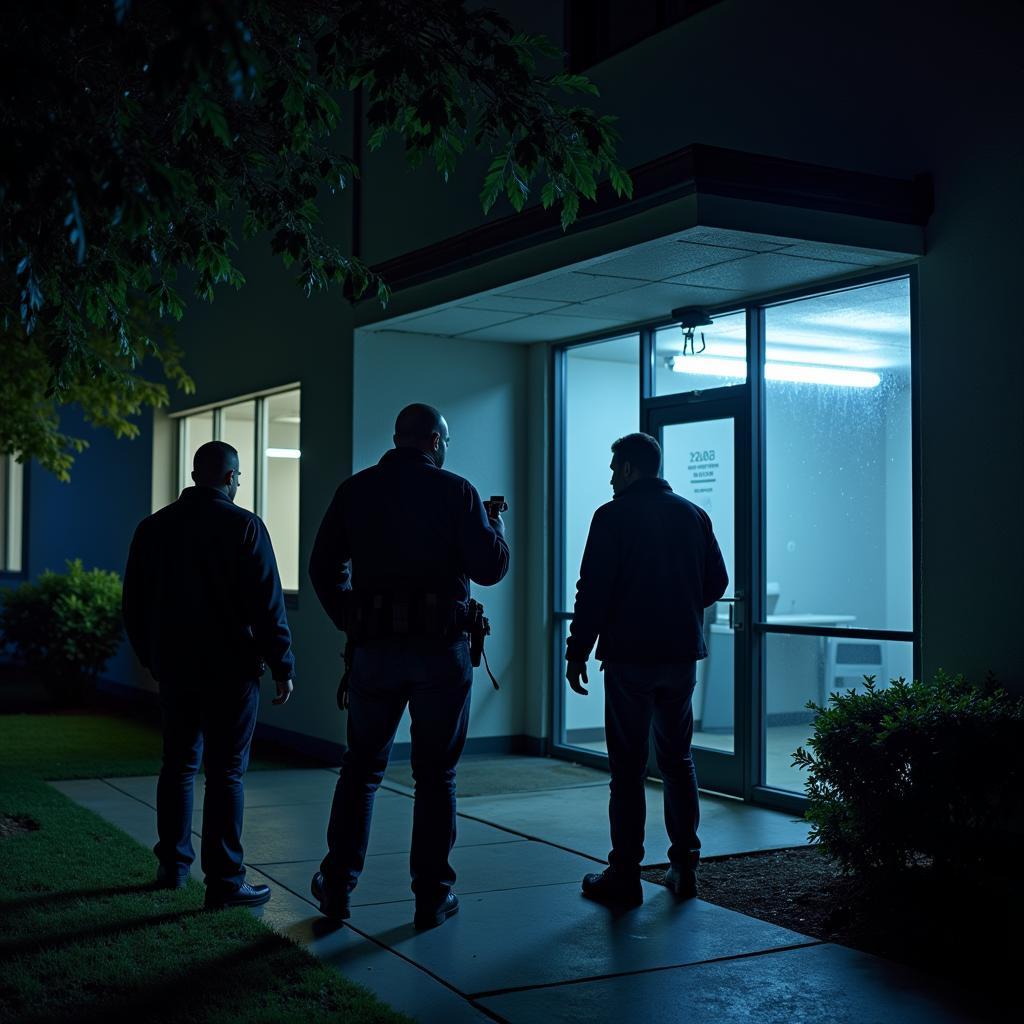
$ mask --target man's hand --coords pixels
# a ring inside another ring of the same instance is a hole
[[[566,677],[571,689],[576,693],[585,696],[589,695],[589,691],[584,687],[589,684],[587,672],[587,666],[586,662],[578,661],[568,661],[567,666]]]
[[[287,702],[293,690],[293,680],[290,678],[285,680],[275,680],[277,695],[272,701],[272,705],[282,705]]]
[[[504,536],[505,532],[505,524],[500,514],[494,517],[488,516],[489,523],[491,526],[499,535]]]

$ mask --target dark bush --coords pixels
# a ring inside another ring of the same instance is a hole
[[[121,583],[117,573],[96,569],[85,571],[80,560],[67,561],[67,573],[43,572],[35,583],[27,583],[3,593],[0,614],[0,630],[4,642],[14,646],[19,660],[60,700],[78,700],[95,689],[96,678],[120,644],[122,636]]]
[[[889,687],[876,687],[873,677],[866,677],[866,691],[831,695],[828,706],[808,705],[816,712],[813,738],[794,754],[794,764],[807,770],[808,817],[814,840],[847,871],[875,877],[893,876],[922,865],[962,877],[1007,868],[1015,830],[1019,836],[1024,768],[1024,699],[1011,696],[990,679],[982,686],[940,672],[932,683],[895,679]]]

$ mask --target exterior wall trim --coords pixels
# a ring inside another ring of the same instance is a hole
[[[598,188],[597,202],[582,212],[573,230],[577,232],[594,229],[677,199],[712,196],[800,208],[911,226],[925,226],[934,208],[932,185],[929,175],[900,179],[816,165],[694,143],[632,169],[634,193],[632,199],[617,198],[606,180]],[[562,237],[558,211],[536,206],[383,262],[372,267],[396,290],[442,277],[472,265]]]

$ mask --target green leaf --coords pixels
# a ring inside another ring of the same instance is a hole
[[[485,214],[490,211],[501,192],[504,183],[505,173],[509,162],[507,154],[501,154],[493,159],[485,176],[484,183],[480,196],[481,205]]]
[[[293,80],[288,85],[285,91],[282,101],[283,109],[290,114],[298,116],[303,113],[305,108],[305,100],[304,91],[301,85]]]
[[[561,224],[563,231],[567,230],[570,225],[576,221],[579,208],[579,197],[574,191],[566,191],[563,195],[562,201]]]
[[[577,74],[562,73],[552,76],[549,80],[551,85],[559,88],[568,93],[578,93],[599,96],[599,91],[596,85],[585,76]]]
[[[203,97],[198,105],[198,118],[200,122],[206,124],[217,138],[227,147],[231,148],[232,142],[225,113],[220,104]]]
[[[629,173],[617,165],[612,165],[610,169],[610,179],[613,189],[618,196],[625,196],[631,199],[633,196],[633,183]]]

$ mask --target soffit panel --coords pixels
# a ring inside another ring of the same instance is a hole
[[[460,336],[467,339],[483,341],[533,343],[540,341],[559,341],[613,330],[625,321],[580,315],[571,317],[541,314],[501,326],[471,332]]]
[[[778,252],[753,254],[741,259],[682,275],[672,279],[673,283],[728,289],[748,295],[754,295],[789,288],[795,288],[806,284],[855,272],[863,266],[849,263],[839,263],[791,256]]]
[[[665,245],[639,246],[624,254],[597,263],[588,268],[589,274],[649,281],[659,281],[749,256],[749,251],[680,241],[674,241]]]

